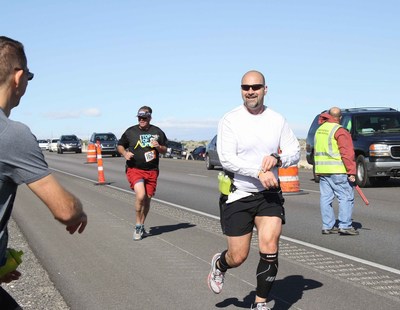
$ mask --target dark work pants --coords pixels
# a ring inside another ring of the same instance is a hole
[[[0,285],[0,309],[5,310],[13,310],[22,309],[18,304],[13,298],[11,295],[10,296],[6,290],[4,290]]]

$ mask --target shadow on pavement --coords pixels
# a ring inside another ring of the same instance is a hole
[[[231,297],[233,298],[224,299],[226,300],[216,304],[216,307],[219,308],[224,308],[233,305],[238,308],[242,308],[249,309],[253,302],[254,302],[255,296],[255,291],[251,291],[246,297],[245,296],[241,302],[238,298]]]
[[[306,279],[301,275],[292,275],[280,280],[276,280],[272,289],[271,294],[272,298],[275,302],[273,310],[283,310],[290,309],[297,301],[302,299],[304,290],[305,291],[318,288],[324,286],[321,282],[314,280],[310,279]]]
[[[276,280],[272,289],[268,303],[274,300],[274,305],[273,310],[286,310],[291,308],[297,301],[302,299],[304,291],[318,288],[323,286],[321,282],[310,279],[306,279],[300,275],[292,275],[280,280]],[[247,296],[243,298],[243,301],[240,301],[236,298],[228,298],[221,302],[216,304],[216,308],[224,308],[233,305],[239,308],[249,309],[254,301],[255,297],[255,291],[251,291]]]
[[[150,227],[148,233],[148,237],[154,236],[169,232],[174,231],[181,229],[185,229],[194,227],[196,225],[189,223],[181,223],[174,225],[170,225],[158,226]]]

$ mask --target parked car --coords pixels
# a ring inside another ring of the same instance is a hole
[[[163,156],[163,157],[168,158],[173,158],[182,159],[184,150],[184,148],[181,142],[173,141],[167,141],[166,145],[167,147],[167,151]]]
[[[381,184],[387,182],[392,177],[400,177],[400,112],[392,108],[370,108],[348,108],[342,109],[341,125],[350,132],[353,141],[357,168],[356,177],[356,184],[362,187]],[[314,139],[315,133],[319,126],[318,123],[319,114],[314,119],[309,129],[306,141],[306,154],[307,162],[314,166]],[[313,169],[314,173],[314,180],[319,183],[319,177],[315,175],[315,169]]]
[[[81,153],[82,151],[82,147],[81,142],[76,135],[62,135],[57,143],[57,153],[62,154],[65,152],[70,152]]]
[[[202,146],[197,146],[192,152],[191,150],[191,154],[194,160],[205,160],[205,157],[206,147]]]
[[[206,166],[207,170],[211,170],[214,169],[215,166],[222,166],[220,162],[219,157],[217,151],[217,135],[215,135],[211,141],[209,143],[206,148],[205,157]]]
[[[57,144],[59,140],[60,139],[51,139],[48,144],[48,150],[51,152],[56,152],[57,150]]]
[[[40,148],[43,150],[48,150],[48,140],[41,139],[36,141],[38,142]]]
[[[114,157],[118,156],[119,157],[121,156],[117,150],[117,146],[118,140],[116,136],[112,133],[110,132],[106,132],[108,133],[93,133],[90,138],[89,143],[94,144],[97,142],[95,141],[100,141],[102,155],[111,155]]]

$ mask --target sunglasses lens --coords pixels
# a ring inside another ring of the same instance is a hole
[[[261,84],[255,84],[257,85],[252,85],[252,89],[255,91],[256,91],[262,88],[264,86]]]
[[[252,85],[241,85],[242,90],[245,91],[249,91],[251,87],[254,91],[256,91],[264,87],[264,85],[262,84],[256,84]]]

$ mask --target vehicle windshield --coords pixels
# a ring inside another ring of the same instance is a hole
[[[355,129],[358,134],[365,135],[370,135],[375,133],[379,133],[383,132],[388,133],[396,133],[400,132],[400,113],[398,114],[368,115],[358,116],[360,117],[355,118]]]
[[[116,141],[117,139],[114,134],[99,134],[95,136],[95,141],[99,140],[100,141]]]
[[[64,136],[63,139],[65,141],[74,141],[78,140],[76,136],[72,136],[73,135],[69,136]]]
[[[173,141],[167,141],[167,147],[177,149],[183,149],[183,147],[182,143]]]

